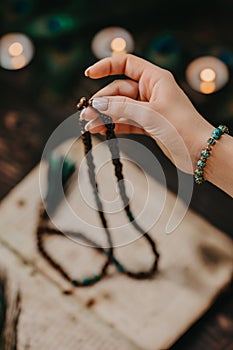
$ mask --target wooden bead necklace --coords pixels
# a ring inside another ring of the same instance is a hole
[[[120,155],[117,138],[114,131],[115,125],[110,117],[101,113],[96,110],[100,117],[106,128],[106,140],[112,142],[107,142],[111,155],[120,195],[124,206],[124,210],[129,221],[133,226],[146,240],[151,248],[154,258],[152,266],[146,271],[141,271],[137,272],[131,271],[121,264],[114,255],[113,245],[111,236],[103,209],[102,203],[100,199],[98,187],[95,176],[95,165],[93,159],[91,133],[85,130],[86,120],[79,120],[87,165],[89,180],[92,187],[95,200],[98,210],[98,214],[105,232],[108,244],[108,248],[99,247],[96,243],[81,233],[64,231],[62,232],[59,230],[48,226],[49,220],[46,210],[49,201],[48,194],[45,200],[45,206],[41,204],[37,233],[37,246],[39,251],[42,255],[53,267],[57,271],[67,280],[71,282],[75,286],[87,286],[92,285],[99,281],[106,275],[108,266],[114,263],[118,271],[132,278],[139,279],[144,279],[152,277],[155,273],[157,269],[159,257],[155,243],[148,233],[144,231],[134,218],[129,203],[129,199],[126,192],[122,170],[122,164],[120,160]],[[100,272],[90,277],[79,280],[71,278],[61,265],[51,257],[44,247],[44,238],[49,235],[68,235],[72,237],[81,239],[86,243],[92,245],[94,249],[106,256],[106,260],[102,267]],[[92,101],[82,97],[77,106],[78,111],[93,105]],[[66,171],[69,176],[63,179],[63,187],[74,170],[71,166],[70,171]],[[62,158],[59,163],[62,168],[62,175],[65,162]],[[50,170],[48,172],[48,178],[51,177]]]

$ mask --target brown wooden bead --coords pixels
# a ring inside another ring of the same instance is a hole
[[[88,107],[89,103],[87,99],[85,98],[87,97],[82,97],[77,105],[77,108],[80,112],[83,108]]]

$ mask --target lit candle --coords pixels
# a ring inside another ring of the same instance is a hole
[[[220,89],[228,82],[229,78],[229,72],[226,65],[222,61],[215,57],[209,56],[205,56],[196,59],[190,63],[186,70],[186,77],[189,84],[193,89],[200,92],[204,94],[210,94]]]
[[[0,64],[3,68],[11,70],[15,70],[20,69],[26,66],[31,60],[34,54],[34,47],[30,39],[26,35],[18,33],[11,33],[3,36],[0,40]]]
[[[126,53],[126,43],[125,39],[121,38],[122,37],[117,37],[112,40],[111,45],[112,55],[122,53]]]
[[[108,27],[98,32],[94,37],[92,41],[92,50],[95,56],[100,59],[113,55],[119,54],[123,54],[128,52],[132,52],[134,49],[134,42],[132,36],[128,31],[123,28],[119,27]]]
[[[211,68],[204,68],[200,73],[200,79],[204,82],[211,82],[215,81],[216,77],[216,72]]]
[[[8,48],[8,51],[10,56],[16,56],[14,57],[20,56],[23,52],[24,49],[22,44],[18,42],[16,42],[12,43]]]

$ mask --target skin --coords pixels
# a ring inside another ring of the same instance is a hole
[[[94,79],[123,74],[128,78],[124,80],[116,80],[99,91],[92,97],[94,107],[105,114],[110,115],[116,124],[116,133],[144,133],[150,135],[158,144],[171,161],[184,172],[192,174],[200,157],[201,149],[207,145],[207,140],[211,135],[214,127],[199,114],[183,91],[177,84],[171,73],[140,58],[129,54],[119,54],[99,61],[85,71],[87,77]],[[225,133],[213,148],[212,153],[206,164],[204,175],[206,179],[214,184],[233,197],[233,138]],[[98,114],[94,108],[88,107],[82,112],[81,117],[89,122],[86,128],[93,133],[103,133],[105,128],[98,117]]]

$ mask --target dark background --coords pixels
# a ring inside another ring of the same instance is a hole
[[[0,68],[0,192],[1,199],[39,162],[44,145],[50,134],[58,124],[75,111],[76,102],[83,95],[89,97],[97,90],[112,79],[92,81],[84,77],[83,71],[97,60],[91,51],[91,41],[96,32],[105,27],[112,26],[122,26],[131,32],[135,41],[135,54],[171,70],[175,77],[202,115],[215,126],[225,122],[233,132],[233,82],[232,78],[233,60],[233,2],[229,0],[215,1],[151,0],[137,1],[96,1],[86,0],[80,1],[2,0],[0,4],[0,35],[12,32],[20,32],[29,36],[35,45],[35,55],[29,66],[17,71],[8,71]],[[229,287],[218,299],[211,309],[172,349],[228,350],[233,349],[233,302],[231,297],[233,288]],[[188,85],[185,79],[185,69],[193,59],[203,55],[212,55],[221,59],[227,64],[230,72],[230,80],[223,89],[210,95],[205,95],[193,91]],[[233,202],[230,197],[207,182],[202,186],[195,186],[191,206],[195,210],[213,224],[221,229],[228,235],[233,235],[232,225]],[[175,169],[149,138],[137,136],[139,140],[153,150],[163,165],[169,187],[175,192],[177,188],[177,178]]]

